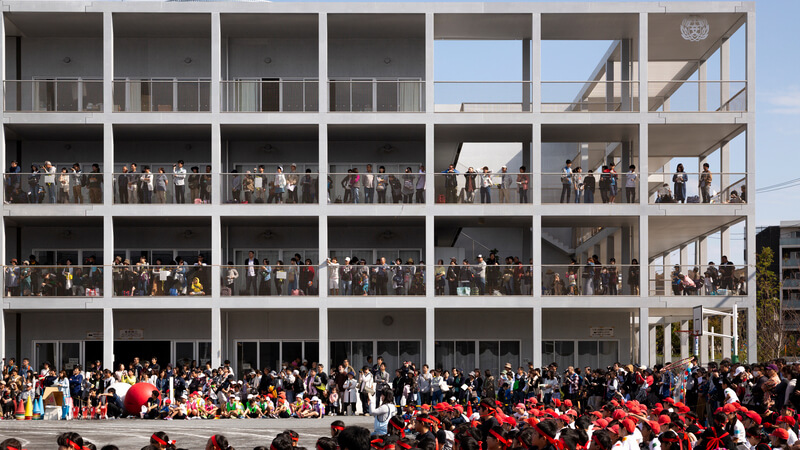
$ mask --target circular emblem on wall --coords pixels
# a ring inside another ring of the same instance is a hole
[[[681,36],[686,40],[696,42],[704,40],[708,37],[710,28],[708,21],[704,18],[696,15],[692,15],[683,19],[681,25]]]

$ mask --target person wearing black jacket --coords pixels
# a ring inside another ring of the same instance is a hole
[[[699,443],[695,448],[699,450],[714,450],[720,448],[725,448],[729,450],[736,450],[736,445],[729,433],[724,430],[727,423],[727,416],[722,412],[718,412],[713,415],[713,425],[707,428],[703,433]]]

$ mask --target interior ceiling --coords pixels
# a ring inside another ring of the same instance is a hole
[[[211,38],[211,14],[204,13],[125,13],[123,14],[114,14],[113,29],[114,37],[134,37],[138,38],[159,37],[166,37],[173,38],[182,37]]]
[[[532,138],[532,127],[528,125],[494,124],[479,125],[472,124],[468,125],[436,125],[434,132],[434,138],[437,141],[450,142],[531,142]]]
[[[597,227],[638,227],[639,223],[639,216],[622,216],[610,215],[602,216],[598,215],[590,218],[583,216],[542,216],[542,228],[586,227],[588,226]]]
[[[730,139],[746,129],[742,124],[650,124],[649,129],[649,142],[648,153],[650,157],[696,157],[704,153],[724,139]]]
[[[416,226],[420,227],[424,226],[425,218],[423,217],[402,216],[388,217],[389,216],[371,217],[333,216],[328,216],[328,223],[329,227],[353,227],[370,226],[379,227],[402,226]]]
[[[210,141],[211,137],[211,129],[210,125],[196,125],[192,124],[186,125],[164,125],[142,124],[120,125],[118,124],[114,126],[114,140],[120,140],[143,141],[168,141],[172,140],[191,141],[201,141],[206,140]]]
[[[575,124],[542,125],[541,129],[542,139],[543,142],[607,142],[638,141],[638,126],[629,124],[609,124],[597,125]]]
[[[462,216],[445,216],[435,217],[435,228],[470,227],[493,228],[498,228],[521,227],[529,229],[532,227],[532,220],[530,216],[503,216],[502,221],[495,220],[480,216],[474,215],[466,215]]]
[[[357,125],[328,125],[328,138],[332,141],[425,141],[425,125],[378,125],[370,124],[366,125],[361,124]]]
[[[434,27],[435,39],[468,40],[514,40],[531,39],[532,33],[532,23],[530,14],[435,14],[434,19]]]
[[[689,218],[685,216],[670,216],[654,217],[650,216],[649,221],[649,257],[653,258],[686,242],[711,233],[723,226],[731,225],[745,219],[741,217],[719,216],[693,216]]]
[[[87,227],[103,227],[103,216],[91,217],[83,217],[60,215],[57,220],[43,225],[41,217],[4,216],[4,224],[8,227],[31,227],[42,228]]]
[[[282,14],[278,13],[262,14],[232,14],[221,14],[220,18],[222,34],[226,37],[241,38],[262,38],[266,37],[286,39],[309,38],[317,39],[318,33],[318,14]]]
[[[280,227],[311,226],[317,227],[319,224],[319,216],[310,217],[296,216],[281,216],[275,215],[267,217],[250,216],[236,217],[221,217],[221,224],[226,226],[239,227],[254,227],[273,228]]]
[[[425,39],[425,14],[328,14],[328,35],[330,39],[393,39],[414,38]]]
[[[244,141],[301,141],[318,140],[318,125],[302,125],[221,125],[221,136],[223,140]]]
[[[593,13],[589,14],[577,13],[565,13],[561,14],[541,14],[542,40],[605,40],[630,39],[638,40],[638,24],[639,18],[638,14],[603,14]],[[634,54],[638,53],[634,47]]]
[[[196,217],[182,216],[181,217],[175,216],[165,217],[167,216],[153,216],[151,213],[150,215],[138,217],[132,216],[127,217],[123,216],[117,216],[113,219],[115,227],[121,226],[172,227],[186,227],[190,228],[207,227],[211,227],[211,218],[200,216]]]
[[[103,21],[101,13],[61,13],[10,12],[6,11],[4,15],[6,36],[39,37],[59,37],[63,38],[76,37],[103,37]]]
[[[709,35],[705,40],[694,42],[683,39],[681,35],[681,23],[689,15],[681,13],[658,14],[650,13],[648,23],[648,55],[649,61],[687,61],[700,60],[718,46],[720,38],[732,36],[746,18],[746,13],[728,13],[700,14],[709,22]]]
[[[10,140],[33,141],[63,141],[67,140],[76,141],[82,141],[103,140],[103,124],[97,124],[85,125],[79,124],[5,124],[5,139]]]

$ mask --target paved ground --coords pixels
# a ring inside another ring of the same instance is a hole
[[[268,446],[277,433],[289,428],[299,432],[300,438],[298,445],[312,450],[318,437],[331,435],[329,425],[333,420],[341,419],[348,425],[360,425],[372,430],[373,420],[368,417],[327,417],[320,419],[239,419],[174,421],[129,419],[80,421],[26,421],[6,420],[0,421],[0,440],[12,437],[20,439],[27,450],[56,449],[55,441],[57,434],[66,431],[74,431],[100,448],[106,444],[114,444],[123,450],[138,450],[148,444],[151,433],[155,431],[164,431],[173,439],[177,440],[178,448],[197,450],[204,450],[206,441],[213,434],[224,434],[236,450],[248,450],[258,445]]]

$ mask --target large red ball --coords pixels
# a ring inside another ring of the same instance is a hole
[[[141,407],[146,404],[148,399],[152,396],[152,392],[158,390],[153,384],[142,382],[133,385],[126,393],[124,401],[124,406],[128,413],[134,415],[138,415],[141,411]],[[159,400],[161,397],[160,392],[159,394]]]

